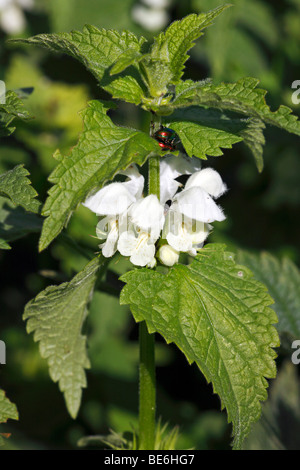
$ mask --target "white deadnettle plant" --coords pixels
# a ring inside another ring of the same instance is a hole
[[[279,347],[278,335],[272,324],[277,321],[274,311],[268,307],[272,302],[264,285],[256,281],[249,270],[237,264],[222,244],[210,244],[202,248],[214,221],[223,221],[225,216],[215,200],[227,190],[219,174],[211,168],[201,169],[199,159],[223,154],[222,148],[229,148],[242,140],[251,145],[259,171],[263,168],[262,154],[263,130],[266,124],[272,124],[300,136],[300,123],[286,106],[272,112],[265,102],[265,93],[257,87],[259,80],[247,77],[234,83],[195,82],[182,78],[189,51],[203,32],[228,5],[224,5],[206,13],[193,14],[173,23],[150,43],[130,32],[99,29],[89,24],[81,31],[60,34],[42,35],[24,41],[65,53],[80,60],[97,79],[100,85],[115,99],[135,104],[148,113],[152,123],[148,133],[115,125],[108,115],[110,103],[94,99],[82,113],[84,129],[70,155],[57,154],[58,165],[49,178],[53,185],[42,211],[45,218],[38,249],[43,250],[58,236],[78,204],[82,202],[99,216],[97,231],[103,256],[96,256],[70,282],[48,288],[27,305],[24,315],[29,331],[34,331],[44,357],[48,359],[51,376],[58,380],[72,418],[77,416],[81,398],[81,390],[86,384],[84,369],[89,365],[85,344],[86,338],[81,331],[93,289],[106,290],[106,285],[96,283],[108,267],[103,258],[111,258],[117,250],[138,266],[154,267],[157,259],[166,266],[173,266],[171,270],[133,269],[120,277],[124,284],[120,296],[120,304],[129,306],[139,329],[140,358],[139,425],[138,436],[131,445],[141,450],[152,450],[162,435],[155,422],[155,373],[154,332],[158,333],[169,343],[175,343],[190,363],[195,362],[220,398],[233,424],[234,446],[238,450],[262,410],[259,402],[266,399],[267,380],[276,376],[274,347]],[[137,22],[149,29],[158,29],[166,19],[168,0],[140,0],[140,8],[133,11]],[[176,150],[177,136],[188,155],[195,151],[197,159],[165,154]],[[148,188],[144,190],[144,179],[135,164],[141,165],[148,160]],[[181,252],[197,255],[192,263],[177,263]],[[103,184],[117,174],[126,176],[126,181]],[[0,8],[11,3],[20,5],[21,0],[0,0]],[[88,196],[96,181],[102,189]],[[171,128],[161,127],[161,121],[165,115]],[[161,443],[159,448],[171,450],[174,445]],[[239,126],[233,125],[231,112],[235,113],[234,121]]]
[[[220,176],[215,170],[208,168],[201,170],[199,160],[195,158],[188,158],[182,155],[178,157],[168,156],[161,159],[160,168],[160,201],[153,193],[143,198],[144,179],[135,165],[131,165],[126,171],[119,173],[129,177],[124,183],[113,182],[87,198],[84,205],[97,214],[103,217],[98,224],[96,230],[97,237],[104,242],[100,246],[103,256],[110,257],[114,255],[117,250],[124,256],[128,256],[134,265],[152,267],[156,266],[156,256],[164,265],[171,266],[178,262],[180,252],[186,252],[193,256],[197,255],[197,250],[201,248],[211,229],[211,222],[225,220],[222,209],[213,201],[227,190]],[[181,184],[176,179],[183,175],[190,175],[183,189]],[[157,253],[155,244],[161,237],[168,242],[160,247]]]

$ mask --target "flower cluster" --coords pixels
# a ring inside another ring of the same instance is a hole
[[[132,263],[139,266],[155,267],[156,263],[156,256],[164,265],[171,266],[177,262],[180,252],[186,252],[193,256],[197,255],[197,250],[201,248],[211,229],[211,223],[215,221],[223,221],[225,217],[221,208],[213,201],[226,191],[226,187],[218,173],[211,168],[200,169],[199,160],[195,158],[177,157],[170,155],[161,159],[160,168],[160,201],[153,193],[143,198],[144,179],[135,165],[131,165],[126,171],[119,173],[127,177],[126,182],[113,182],[87,198],[84,205],[101,217],[96,229],[97,236],[102,242],[101,247],[103,256],[110,257],[114,255],[117,250],[124,256],[129,256]],[[176,179],[183,175],[189,175],[184,186]],[[156,242],[161,238],[160,247],[156,254]]]

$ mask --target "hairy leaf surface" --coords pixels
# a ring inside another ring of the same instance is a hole
[[[86,337],[82,335],[82,327],[87,314],[87,306],[91,297],[97,277],[97,273],[104,261],[103,257],[97,256],[87,266],[70,281],[57,286],[49,286],[26,305],[23,318],[27,323],[27,333],[34,332],[34,340],[39,342],[40,355],[48,361],[50,375],[53,381],[59,383],[59,388],[63,392],[68,410],[72,418],[76,417],[80,406],[82,390],[86,385],[85,369],[90,367],[86,349]]]
[[[223,154],[221,148],[232,148],[232,145],[243,140],[242,133],[246,129],[247,124],[235,116],[229,116],[217,110],[209,109],[205,109],[198,107],[189,107],[175,111],[168,119],[168,125],[174,129],[178,135],[185,150],[190,157],[195,156],[206,160],[206,155],[213,156],[219,156]]]
[[[137,72],[133,69],[115,77],[111,77],[109,72],[112,66],[124,53],[130,49],[134,52],[139,52],[142,45],[146,39],[142,37],[139,39],[132,33],[128,31],[119,32],[114,30],[99,29],[91,25],[86,25],[82,31],[73,31],[69,33],[45,34],[38,35],[28,39],[19,39],[13,41],[41,46],[56,52],[66,53],[83,63],[86,67],[95,77],[99,81],[101,86],[107,91],[112,94],[114,98],[121,99],[136,104],[140,103],[141,99],[144,94]]]
[[[28,177],[29,173],[24,167],[23,165],[18,165],[0,176],[0,195],[9,198],[14,204],[22,206],[26,210],[32,212],[37,213],[39,209],[41,204],[36,198],[37,194],[33,187],[31,186],[31,182]]]
[[[22,119],[28,119],[30,118],[29,114],[25,108],[23,102],[16,92],[12,91],[7,91],[5,97],[6,101],[4,104],[0,104],[0,137],[4,137],[9,135],[13,132],[15,128],[11,126],[13,120],[17,118]]]
[[[200,14],[201,15],[193,14],[189,15],[182,19],[174,22],[168,27],[166,31],[160,34],[155,40],[152,48],[151,55],[153,58],[157,58],[168,61],[173,77],[171,83],[178,83],[183,73],[184,64],[189,57],[187,53],[194,45],[194,41],[203,35],[203,29],[211,25],[214,19],[230,5],[223,5],[208,12]]]
[[[246,116],[260,119],[267,124],[273,125],[295,134],[300,135],[300,123],[297,116],[293,115],[291,109],[282,105],[275,111],[271,111],[265,100],[266,91],[258,88],[259,80],[251,77],[245,77],[234,83],[223,83],[216,85],[212,83],[196,82],[189,80],[180,83],[177,88],[176,98],[169,106],[173,108],[195,105],[215,107],[224,110],[228,110],[243,114]]]

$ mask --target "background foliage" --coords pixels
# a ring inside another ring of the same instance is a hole
[[[88,388],[85,392],[79,417],[74,422],[68,415],[61,395],[56,385],[51,382],[45,361],[40,358],[37,345],[26,333],[22,315],[25,303],[51,283],[67,281],[83,267],[98,248],[93,237],[97,217],[82,207],[75,213],[64,236],[60,235],[50,248],[37,255],[38,233],[20,239],[25,230],[11,231],[12,249],[0,250],[1,273],[0,294],[0,338],[7,343],[7,365],[0,367],[0,387],[18,408],[20,422],[9,421],[2,430],[14,434],[6,443],[6,448],[75,448],[78,439],[90,434],[107,434],[109,428],[126,430],[129,422],[135,427],[137,420],[137,365],[138,359],[137,328],[126,306],[120,306],[116,297],[98,291],[94,297],[84,333],[88,338],[91,369],[87,372]],[[264,408],[263,416],[245,443],[245,448],[268,448],[299,449],[299,383],[297,367],[290,364],[291,340],[299,337],[299,272],[296,265],[300,263],[299,236],[300,167],[299,137],[269,128],[266,133],[267,144],[264,150],[265,166],[263,173],[258,173],[249,150],[239,143],[218,158],[210,157],[205,164],[217,168],[230,190],[221,201],[227,215],[227,221],[214,229],[209,241],[226,243],[230,251],[238,252],[238,261],[250,267],[258,279],[265,283],[275,301],[274,308],[279,317],[278,327],[282,340],[278,363],[279,375],[271,384],[271,395]],[[34,91],[25,101],[26,109],[35,119],[14,121],[15,133],[0,140],[0,175],[18,165],[25,164],[40,200],[44,200],[49,186],[47,176],[56,163],[52,156],[57,148],[65,155],[75,143],[82,126],[78,112],[84,108],[88,100],[109,97],[95,85],[91,74],[77,62],[66,56],[57,56],[39,48],[9,47],[5,42],[9,35],[0,30],[0,79],[5,80],[7,89],[34,87]],[[198,80],[211,77],[216,81],[235,81],[245,76],[260,78],[261,87],[269,90],[268,102],[274,110],[282,103],[292,108],[299,116],[299,105],[293,105],[291,83],[298,78],[300,37],[300,0],[285,0],[279,3],[259,0],[233,0],[234,7],[224,12],[194,47],[184,78]],[[190,366],[175,348],[158,338],[157,350],[158,412],[171,425],[181,423],[178,447],[204,449],[229,448],[231,430],[224,412],[220,412],[220,402],[194,364]],[[35,34],[68,31],[82,28],[85,23],[92,23],[99,27],[131,30],[150,38],[152,34],[134,20],[133,10],[139,2],[134,0],[90,0],[88,9],[84,0],[36,0],[34,8],[26,12],[26,28],[16,36],[28,37]],[[167,12],[170,21],[219,6],[220,0],[172,0]],[[111,113],[114,121],[123,126],[146,130],[149,124],[147,114],[128,104],[123,104]],[[14,226],[13,219],[16,209],[0,197],[0,231]],[[115,258],[110,266],[109,277],[117,285],[117,277],[130,267],[126,261]],[[39,232],[39,223],[33,213],[28,223]],[[17,412],[8,405],[11,417]]]

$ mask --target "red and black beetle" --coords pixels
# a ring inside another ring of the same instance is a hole
[[[162,126],[161,128],[154,133],[154,137],[158,142],[161,148],[165,151],[169,150],[174,151],[178,142],[177,141],[177,136],[174,130]]]

